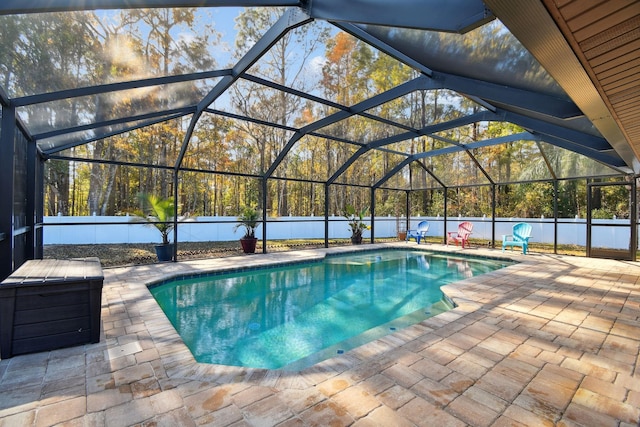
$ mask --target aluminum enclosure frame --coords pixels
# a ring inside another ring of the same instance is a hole
[[[392,176],[414,162],[424,167],[420,160],[433,156],[465,151],[489,183],[493,187],[495,208],[495,186],[499,185],[474,157],[471,150],[521,139],[544,142],[595,159],[629,178],[640,172],[640,162],[626,147],[620,132],[598,117],[603,109],[586,108],[586,102],[574,102],[518,88],[436,71],[366,31],[367,24],[458,33],[465,33],[498,17],[523,37],[525,46],[530,46],[536,41],[526,37],[517,9],[505,1],[454,0],[447,2],[432,0],[401,0],[394,2],[379,0],[359,0],[345,3],[341,0],[276,1],[242,0],[53,0],[45,3],[32,0],[5,0],[0,6],[0,15],[63,11],[149,7],[285,6],[289,8],[277,23],[232,68],[114,83],[12,98],[0,86],[0,101],[2,105],[2,127],[0,135],[0,201],[15,200],[14,181],[23,171],[27,174],[26,226],[15,228],[13,203],[3,203],[0,208],[0,257],[4,260],[0,266],[0,278],[10,272],[24,259],[42,255],[42,225],[43,201],[42,162],[49,158],[66,158],[58,153],[69,148],[179,117],[192,116],[178,158],[173,167],[174,189],[177,198],[179,174],[183,171],[182,162],[196,125],[203,113],[217,114],[279,128],[284,126],[215,110],[209,106],[237,81],[242,79],[328,105],[340,111],[300,128],[287,127],[294,134],[265,173],[255,178],[262,179],[262,188],[266,189],[268,180],[284,179],[275,175],[276,170],[298,141],[308,135],[359,145],[355,154],[323,183],[328,196],[330,185],[347,185],[336,181],[362,155],[373,149],[389,150],[386,146],[404,140],[427,136],[442,140],[438,132],[478,121],[504,121],[519,125],[527,131],[522,134],[462,144],[447,140],[451,147],[424,153],[402,153],[407,157],[373,185],[362,185],[371,189],[371,212],[375,211],[375,190],[382,189]],[[418,71],[420,77],[354,105],[342,105],[291,89],[248,74],[248,70],[287,32],[315,20],[326,21]],[[32,136],[16,115],[16,109],[59,100],[216,77],[221,79],[198,103],[180,108],[47,131]],[[416,90],[450,89],[482,106],[486,111],[417,129],[369,114],[367,110]],[[326,126],[354,116],[359,116],[404,129],[405,133],[366,143],[323,134],[319,130]],[[46,140],[122,124],[119,129],[64,144],[46,147]],[[17,170],[14,164],[15,146],[22,140],[27,141],[28,171]],[[584,110],[603,135],[584,132],[570,125],[572,120],[585,117]],[[24,234],[28,247],[25,253],[16,254],[14,239]],[[548,26],[544,13],[536,5],[534,14]],[[445,191],[449,188],[436,174],[431,176]],[[547,166],[557,189],[557,178],[547,160]],[[557,55],[567,55],[566,46],[560,46]],[[173,238],[178,241],[177,226]],[[177,260],[177,246],[173,256]],[[595,96],[589,87],[589,96]]]

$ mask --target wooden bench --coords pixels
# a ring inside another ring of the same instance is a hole
[[[102,285],[104,278],[99,258],[86,258],[84,259],[62,260],[47,259],[27,261],[0,284],[0,358],[5,359],[20,354],[49,350],[76,345],[99,342]]]

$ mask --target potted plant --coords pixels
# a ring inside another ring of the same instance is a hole
[[[162,244],[155,246],[156,254],[159,261],[168,261],[172,259],[173,255],[173,245],[169,241],[169,233],[173,230],[174,224],[173,222],[175,207],[173,198],[163,198],[150,194],[142,193],[138,196],[142,205],[142,209],[133,212],[135,221],[139,222],[143,222],[147,225],[155,227],[160,232],[162,240]]]
[[[234,227],[234,231],[243,226],[245,230],[244,236],[240,240],[244,253],[255,253],[257,239],[255,236],[255,232],[260,223],[260,211],[253,207],[249,206],[244,206],[238,218],[238,224]]]
[[[364,223],[363,219],[368,209],[366,207],[359,211],[355,207],[351,205],[347,205],[343,211],[343,216],[347,219],[348,223],[350,229],[352,234],[351,239],[352,244],[362,244],[362,234],[364,230],[370,229],[370,226]]]

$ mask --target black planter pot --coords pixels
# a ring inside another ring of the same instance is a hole
[[[352,234],[351,239],[352,244],[361,244],[362,242],[362,235],[353,235]]]
[[[174,247],[172,243],[168,243],[170,244],[157,245],[155,246],[156,254],[159,262],[160,261],[171,261],[173,257]]]
[[[255,238],[243,238],[239,240],[241,241],[240,242],[244,253],[246,253],[250,254],[255,253],[257,241],[259,239]]]

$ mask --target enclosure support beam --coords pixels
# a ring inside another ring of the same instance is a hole
[[[553,206],[554,212],[554,234],[553,245],[554,251],[553,249],[554,254],[557,254],[558,227],[558,199],[559,195],[558,188],[558,181],[556,178],[553,182],[554,198]]]
[[[34,259],[42,259],[44,255],[43,233],[44,211],[44,164],[45,160],[37,153],[35,156],[35,171],[34,188],[37,193],[35,197],[35,205],[34,209],[35,215],[34,233],[35,243]],[[35,142],[32,147],[35,151],[37,148]]]
[[[172,261],[177,263],[178,257],[177,255],[178,251],[178,210],[179,192],[178,188],[179,182],[179,170],[173,170],[174,207],[173,230],[174,240]]]
[[[177,118],[193,113],[196,109],[189,107],[161,112],[157,112],[135,116],[116,119],[102,122],[95,124],[82,125],[70,128],[33,135],[33,139],[39,141],[41,146],[41,151],[47,156],[81,145],[102,139],[121,134],[162,122],[168,121]],[[59,145],[54,145],[48,148],[49,143],[43,140],[57,136],[67,134],[87,131],[95,131],[86,133],[92,135]],[[97,130],[102,127],[114,129],[104,133],[99,133]],[[133,126],[129,123],[135,123]]]
[[[0,280],[3,280],[10,275],[13,270],[13,244],[14,233],[12,220],[13,216],[14,186],[14,178],[16,175],[14,168],[14,162],[15,150],[14,145],[16,130],[16,112],[14,107],[8,107],[3,105],[0,132],[0,183],[0,200],[4,201],[0,205]]]
[[[66,11],[110,9],[123,9],[161,7],[173,8],[184,7],[209,7],[232,6],[236,7],[271,6],[299,6],[300,0],[277,0],[273,1],[255,0],[171,0],[167,1],[161,0],[144,1],[138,0],[60,0],[38,1],[10,0],[4,0],[0,5],[0,15],[27,13],[62,12]]]
[[[492,233],[491,248],[495,250],[496,233],[495,235],[496,227],[496,190],[497,186],[494,182],[491,186],[492,192],[492,211],[491,215],[492,219]]]
[[[34,259],[36,252],[36,230],[35,226],[36,212],[36,169],[39,163],[37,156],[37,151],[35,141],[27,141],[27,151],[26,189],[26,200],[25,209],[26,213],[25,224],[27,228],[25,254],[25,259]]]
[[[263,233],[262,242],[262,254],[267,253],[267,202],[268,204],[267,195],[268,191],[267,178],[263,177],[261,180],[261,184],[262,192],[261,196],[262,212],[262,223],[263,227],[262,229]]]
[[[611,153],[612,147],[606,139],[569,128],[564,127],[538,119],[523,116],[519,114],[507,112],[503,112],[500,116],[504,116],[503,120],[520,126],[542,137],[541,139],[559,147],[584,155],[602,162],[613,168],[624,169],[626,166],[625,162],[615,153]]]
[[[371,224],[370,243],[374,244],[375,240],[375,210],[376,206],[375,197],[375,188],[371,187],[370,190],[370,212]]]
[[[586,192],[587,200],[586,207],[587,211],[586,224],[586,257],[592,257],[591,248],[592,250],[592,210],[593,208],[592,203],[592,199],[591,186],[592,180],[588,178],[586,180]]]
[[[325,194],[324,201],[324,213],[325,217],[324,224],[325,228],[324,233],[324,247],[327,248],[329,247],[329,190],[329,184],[325,182],[324,189]]]
[[[444,186],[446,187],[443,187],[444,199],[443,197],[444,203],[444,223],[443,242],[446,246],[447,242],[447,229],[448,207],[448,187]]]
[[[635,175],[631,180],[631,195],[630,206],[631,240],[631,261],[635,262],[637,257],[637,252],[638,246],[637,241],[638,237],[637,228],[637,181]]]
[[[537,92],[465,77],[444,73],[434,72],[432,78],[441,83],[442,87],[470,96],[474,96],[491,103],[512,105],[523,109],[561,118],[567,119],[580,117],[584,115],[573,102]]]
[[[410,219],[409,215],[410,205],[410,191],[408,190],[406,191],[405,204],[405,218],[406,216],[405,223],[405,231],[409,232],[408,231],[410,226]]]

